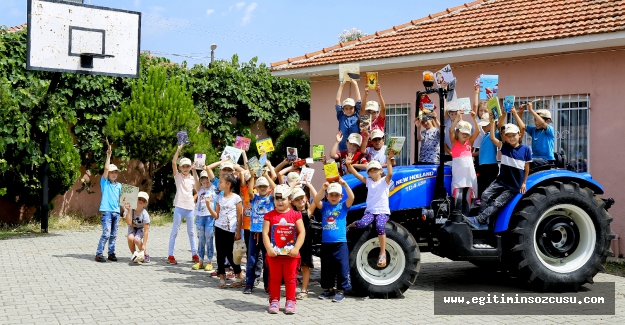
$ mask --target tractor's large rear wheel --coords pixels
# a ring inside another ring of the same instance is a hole
[[[538,191],[523,199],[519,208],[513,216],[510,226],[512,247],[510,259],[511,273],[521,280],[532,284],[537,289],[546,291],[550,288],[569,287],[576,289],[581,285],[593,282],[593,277],[601,270],[607,257],[611,255],[610,242],[614,237],[609,226],[612,218],[604,208],[604,202],[595,196],[589,188],[582,188],[575,182],[568,183],[556,182],[555,184],[539,188]]]
[[[382,268],[377,266],[378,257],[380,252],[380,247],[375,226],[364,232],[352,249],[350,255],[350,267],[353,292],[360,295],[380,295],[384,297],[395,296],[401,296],[415,281],[420,269],[420,252],[416,241],[406,228],[390,220],[386,225],[386,247],[387,265]]]

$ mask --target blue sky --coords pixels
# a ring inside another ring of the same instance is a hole
[[[236,53],[246,61],[257,55],[260,62],[270,63],[301,55],[334,45],[338,42],[338,35],[345,29],[357,28],[368,34],[408,22],[464,3],[471,0],[407,1],[390,0],[378,1],[362,0],[358,1],[346,0],[339,1],[319,0],[300,1],[256,0],[237,1],[143,0],[84,0],[94,5],[133,10],[142,12],[141,50],[149,50],[178,62],[185,60],[192,64],[209,62],[211,43],[217,44],[216,58],[228,59]],[[27,17],[26,0],[0,0],[0,25],[13,26],[25,23]],[[175,56],[171,54],[179,54],[189,57]]]

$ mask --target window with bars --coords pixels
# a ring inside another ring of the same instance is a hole
[[[566,158],[568,163],[578,170],[578,172],[584,172],[589,170],[590,158],[589,160],[590,126],[589,115],[590,101],[589,94],[578,94],[576,95],[568,95],[537,97],[526,97],[516,98],[515,107],[530,101],[534,101],[533,106],[534,110],[542,109],[546,109],[550,111],[552,115],[552,125],[554,129],[555,137],[555,151],[563,154]],[[533,116],[525,109],[522,118],[526,125],[535,125]],[[526,132],[523,143],[531,146],[532,139]]]
[[[400,104],[386,104],[386,119],[385,126],[386,140],[392,136],[401,136],[406,138],[401,153],[395,157],[397,165],[409,165],[409,162],[411,149],[410,120],[410,104],[406,103]]]

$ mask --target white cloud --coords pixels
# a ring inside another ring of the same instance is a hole
[[[236,4],[236,9],[238,10],[242,9],[245,5],[245,2],[239,2],[237,3]]]
[[[209,16],[215,12],[215,10],[213,9],[207,9],[206,11],[206,15]]]
[[[252,16],[252,12],[256,9],[257,5],[257,3],[255,2],[253,2],[246,8],[244,17],[242,19],[242,25],[244,25],[248,24],[251,20]]]
[[[138,7],[139,9],[140,5],[141,0],[134,0],[134,5],[137,9]]]

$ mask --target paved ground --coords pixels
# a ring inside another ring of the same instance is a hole
[[[543,324],[558,323],[625,324],[625,278],[602,274],[596,276],[595,281],[616,282],[616,316],[435,316],[433,310],[433,285],[461,280],[467,283],[487,281],[503,288],[510,287],[508,279],[496,273],[487,273],[466,262],[450,262],[429,254],[423,254],[421,272],[415,285],[407,291],[404,298],[387,300],[350,297],[340,304],[319,300],[315,297],[298,303],[297,314],[292,316],[282,314],[270,315],[266,313],[267,298],[262,290],[257,290],[251,295],[243,295],[239,289],[218,289],[218,279],[209,277],[205,271],[192,271],[186,233],[181,229],[178,239],[176,256],[183,261],[174,267],[166,264],[166,250],[170,227],[154,227],[150,233],[149,248],[154,260],[149,264],[129,264],[128,249],[124,238],[118,241],[117,250],[120,262],[95,263],[93,259],[100,231],[76,232],[55,232],[46,236],[18,238],[0,241],[0,324],[68,324],[72,323],[105,324],[135,323],[142,324],[220,323],[225,324],[291,323],[304,324],[421,324],[488,323],[509,324],[533,322]],[[317,294],[322,292],[316,282],[311,288]]]

